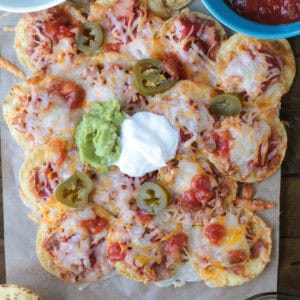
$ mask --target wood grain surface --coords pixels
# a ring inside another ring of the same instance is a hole
[[[281,119],[286,122],[286,126],[289,140],[287,153],[282,167],[281,194],[280,238],[280,254],[279,267],[278,290],[281,292],[288,293],[300,296],[300,37],[290,39],[290,41],[295,53],[298,73],[291,89],[289,93],[282,98]],[[0,284],[5,282],[4,245],[3,223],[2,200],[2,181],[0,180],[1,189],[0,208]]]

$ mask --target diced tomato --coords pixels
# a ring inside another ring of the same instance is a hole
[[[186,72],[183,64],[175,53],[171,52],[167,52],[163,54],[163,59],[162,63],[164,71],[173,79],[176,80],[182,79],[186,79]]]
[[[119,43],[107,43],[105,46],[105,47],[107,51],[120,52],[120,48],[121,44]]]
[[[153,215],[149,214],[143,210],[138,210],[137,212],[137,216],[139,220],[140,220],[143,225],[147,225],[153,218]]]
[[[207,19],[203,19],[195,16],[188,17],[181,15],[178,21],[180,23],[179,27],[179,33],[174,37],[181,41],[188,37],[194,37],[194,42],[204,53],[206,55],[211,59],[215,60],[217,52],[218,46],[218,34],[214,25],[212,21]],[[188,51],[192,45],[192,41],[188,41],[188,42],[184,44],[183,50]]]
[[[246,252],[246,251],[242,249],[237,249],[239,250],[232,250],[228,251],[228,256],[231,264],[235,264],[240,263],[245,261],[247,257]]]
[[[176,258],[179,257],[180,254],[184,247],[187,247],[187,236],[186,234],[181,232],[174,235],[167,241],[166,246],[166,251]]]
[[[200,174],[194,176],[191,183],[191,187],[190,190],[184,192],[183,196],[179,198],[178,204],[180,207],[187,211],[198,211],[204,206],[213,198],[213,193],[211,188],[209,176]]]
[[[224,226],[220,224],[211,224],[205,228],[205,235],[211,243],[216,244],[218,244],[222,238],[226,235],[226,230]]]
[[[192,36],[196,36],[199,31],[204,27],[204,24],[198,23],[194,21],[189,20],[186,16],[182,15],[179,20],[181,27],[179,39],[182,40],[186,38],[189,34]]]
[[[231,134],[230,133],[227,129],[226,131],[223,131],[221,135],[218,136],[217,142],[216,146],[218,151],[221,153],[228,153],[229,149],[229,142],[231,138]]]
[[[75,83],[66,81],[61,81],[57,87],[59,89],[59,93],[66,99],[67,104],[70,109],[77,109],[82,107],[85,97],[85,93],[84,89]]]
[[[199,211],[203,207],[201,202],[198,201],[194,191],[192,190],[187,190],[189,191],[185,191],[183,195],[179,198],[178,202],[178,206],[182,208],[184,210],[190,212]]]
[[[69,16],[65,14],[61,15],[59,15],[55,16],[55,19],[45,22],[45,34],[55,43],[57,43],[60,39],[68,37],[74,37],[75,35],[73,31],[72,33],[73,25],[71,24],[71,20]]]
[[[229,141],[231,140],[231,136],[230,132],[227,130],[219,134],[213,133],[209,135],[204,137],[204,141],[208,152],[217,152],[218,155],[224,158],[228,157],[229,153]]]
[[[258,239],[258,241],[252,246],[250,250],[251,258],[254,259],[258,258],[260,253],[260,249],[263,248],[267,249],[268,248],[268,244],[262,239]]]
[[[95,219],[83,220],[82,220],[80,224],[84,227],[87,228],[90,233],[95,234],[100,233],[106,226],[107,228],[108,223],[107,219],[103,218],[97,216]]]
[[[125,257],[125,252],[122,251],[121,247],[118,243],[112,244],[114,245],[109,246],[108,251],[108,255],[111,261],[114,262],[123,260]]]
[[[209,176],[201,174],[197,174],[199,175],[194,176],[192,180],[191,187],[191,188],[194,192],[198,202],[200,202],[204,205],[207,204],[208,201],[212,199],[213,195],[211,187],[210,180]]]

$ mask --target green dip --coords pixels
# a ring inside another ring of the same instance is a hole
[[[120,112],[120,105],[118,101],[111,101],[103,104],[93,103],[90,112],[84,115],[82,120],[78,126],[77,126],[75,135],[76,143],[79,149],[80,157],[81,162],[90,164],[93,167],[99,169],[99,172],[103,173],[108,171],[110,166],[119,159],[121,148],[119,139],[121,124],[125,118],[125,113]]]

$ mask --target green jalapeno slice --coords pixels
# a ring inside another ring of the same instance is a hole
[[[168,204],[168,195],[165,189],[159,185],[155,183],[151,182],[145,182],[145,183],[141,185],[137,198],[137,204],[139,208],[144,210],[149,213],[154,214],[158,214],[158,213],[166,208]]]
[[[92,181],[86,174],[82,173],[75,173],[70,177],[57,186],[55,192],[55,196],[57,200],[63,204],[73,208],[77,208],[82,207],[86,205],[88,201],[88,197],[93,187]]]
[[[76,44],[78,49],[84,53],[89,54],[91,54],[95,52],[99,49],[103,42],[104,37],[103,34],[101,27],[97,24],[89,22],[90,23],[85,23],[81,24],[79,31],[79,33],[76,37]]]
[[[176,82],[172,77],[165,72],[161,61],[154,59],[142,59],[135,64],[133,72],[134,81],[137,89],[142,95],[148,96],[153,95],[164,92],[172,87]]]

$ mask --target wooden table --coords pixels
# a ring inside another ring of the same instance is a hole
[[[300,37],[290,40],[295,53],[298,73],[296,76],[295,82],[289,93],[285,95],[282,101],[281,119],[287,122],[286,126],[289,140],[287,153],[282,167],[281,194],[280,241],[280,255],[279,268],[278,291],[298,295],[300,295]],[[2,196],[0,202],[0,283],[5,283],[4,247],[3,219],[2,202]],[[0,180],[1,190],[2,192],[2,184]]]

